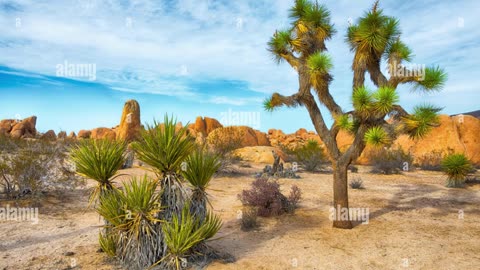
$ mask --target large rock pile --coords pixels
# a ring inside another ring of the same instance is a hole
[[[37,116],[31,116],[20,121],[11,119],[1,120],[0,123],[0,134],[9,135],[14,138],[34,138],[37,133],[36,126]]]

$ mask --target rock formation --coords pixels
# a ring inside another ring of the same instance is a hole
[[[128,100],[125,104],[123,110],[119,126],[116,133],[116,138],[120,140],[131,141],[137,138],[140,134],[142,127],[141,128],[140,107],[136,100]]]
[[[99,127],[92,130],[91,133],[90,138],[95,139],[104,139],[115,140],[116,138],[117,137],[115,132],[111,129],[103,127]]]
[[[36,122],[37,118],[36,116],[32,116],[30,117],[25,119],[13,125],[13,126],[10,132],[10,136],[14,138],[34,138],[36,134]]]
[[[89,130],[80,130],[78,133],[77,138],[86,139],[90,138],[91,134],[91,131]]]
[[[45,140],[51,141],[55,141],[57,138],[57,137],[54,131],[52,130],[48,130],[48,131],[41,135],[40,139]]]

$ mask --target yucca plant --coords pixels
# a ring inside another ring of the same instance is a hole
[[[461,187],[464,185],[466,178],[469,173],[473,168],[470,162],[467,157],[463,154],[452,154],[447,156],[442,160],[441,165],[442,170],[447,176],[446,187]]]
[[[112,241],[116,240],[116,254],[129,269],[143,269],[150,266],[163,257],[166,251],[166,247],[163,243],[162,235],[158,235],[162,220],[157,218],[159,212],[162,211],[159,198],[160,194],[157,190],[158,182],[145,176],[141,179],[137,179],[133,177],[130,182],[124,184],[122,190],[112,190],[108,192],[101,198],[97,211],[101,215],[107,220],[110,228],[109,235],[103,235],[100,241],[101,245],[110,245]],[[108,246],[108,250],[112,249]]]
[[[177,123],[175,119],[170,118],[166,115],[164,119],[164,123],[160,125],[155,122],[153,126],[147,125],[147,129],[142,133],[140,139],[132,145],[137,154],[139,159],[152,167],[154,171],[160,179],[160,185],[163,191],[161,198],[161,203],[165,208],[160,217],[161,218],[169,221],[174,213],[180,213],[185,199],[185,195],[179,177],[182,164],[190,153],[194,150],[195,142],[191,136],[187,134],[187,127],[177,128]]]
[[[214,174],[220,167],[221,163],[218,156],[203,149],[198,149],[191,154],[191,155],[187,157],[184,170],[182,170],[182,175],[189,183],[193,187],[190,199],[191,201],[191,212],[203,222],[207,211],[208,196],[205,190]]]
[[[127,145],[121,141],[107,140],[103,140],[82,140],[70,150],[70,157],[75,165],[76,171],[81,176],[95,180],[98,184],[91,194],[89,204],[96,201],[106,191],[114,189],[113,182],[114,178],[118,177],[117,172],[123,164],[125,159],[124,154]]]
[[[209,239],[217,233],[221,227],[222,223],[219,217],[210,213],[207,214],[203,222],[196,216],[190,212],[189,203],[186,203],[182,211],[180,216],[173,216],[172,221],[168,223],[163,223],[163,232],[165,236],[165,241],[168,248],[167,255],[159,262],[166,262],[166,266],[176,269],[183,269],[187,260],[186,257],[191,254],[193,250],[196,246],[204,241]]]

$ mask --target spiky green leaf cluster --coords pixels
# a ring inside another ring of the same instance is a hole
[[[109,190],[113,188],[113,184],[112,180],[125,161],[124,153],[126,149],[126,145],[124,142],[104,139],[102,140],[93,140],[82,140],[70,150],[70,158],[75,165],[77,174],[97,181],[98,185],[93,191],[90,197],[90,203],[94,202],[104,191]]]
[[[358,49],[367,52],[373,51],[378,57],[384,53],[386,49],[398,39],[400,32],[398,25],[398,20],[392,17],[385,16],[381,10],[373,10],[366,13],[363,17],[359,19],[358,24],[349,27],[347,36],[347,40],[353,52]]]
[[[102,250],[104,252],[109,256],[111,257],[115,257],[116,255],[116,249],[118,241],[118,234],[114,233],[110,233],[106,232],[108,233],[99,233],[99,243]]]
[[[405,131],[412,139],[416,139],[424,137],[435,125],[439,124],[438,112],[439,112],[443,109],[432,105],[423,105],[421,106],[416,106],[413,113],[408,116],[403,118],[403,123],[405,127]]]
[[[273,106],[272,101],[272,99],[270,98],[265,98],[265,100],[263,102],[263,106],[265,110],[269,112],[273,112],[275,110],[275,106]]]
[[[388,58],[392,58],[392,57],[396,59],[408,61],[411,61],[413,55],[411,49],[404,43],[398,39],[396,41],[391,44],[387,50],[387,54]]]
[[[388,87],[380,87],[373,95],[374,102],[373,106],[376,112],[377,112],[381,115],[385,115],[392,111],[394,105],[396,105],[399,101],[399,97],[394,88]]]
[[[177,123],[175,119],[169,118],[166,114],[163,125],[159,125],[155,121],[153,126],[147,126],[147,130],[141,133],[141,137],[138,141],[133,143],[133,148],[136,152],[140,160],[153,167],[155,171],[158,175],[164,175],[172,173],[176,173],[180,171],[181,165],[185,159],[193,150],[195,146],[194,140],[191,136],[187,134],[187,127],[177,127]]]
[[[370,144],[375,146],[379,146],[388,144],[391,140],[388,134],[385,130],[385,129],[379,126],[377,126],[370,128],[365,134],[364,139],[367,144]]]
[[[188,156],[186,160],[185,166],[185,170],[182,170],[182,174],[187,181],[196,189],[204,190],[217,170],[218,170],[221,164],[218,156],[212,153],[210,153],[202,149],[198,149]]]
[[[431,67],[425,68],[423,76],[416,81],[416,85],[414,87],[415,90],[421,90],[427,92],[431,91],[440,90],[443,88],[448,77],[446,72],[441,68],[437,66],[438,67]]]
[[[441,165],[442,171],[448,176],[447,183],[447,187],[459,187],[463,185],[468,174],[473,168],[473,167],[467,157],[463,154],[452,154],[447,156],[442,160]]]
[[[312,74],[324,74],[329,72],[333,67],[332,59],[331,58],[328,54],[320,52],[317,52],[317,53],[310,55],[307,61],[307,64],[309,69]]]
[[[159,183],[145,176],[139,180],[134,177],[128,182],[123,184],[123,190],[114,190],[110,191],[101,197],[97,212],[107,220],[110,225],[116,230],[126,232],[128,236],[137,239],[142,235],[151,235],[155,233],[153,225],[161,221],[156,218],[161,209],[159,194],[155,191]]]
[[[356,112],[360,115],[367,117],[372,113],[373,103],[374,101],[372,93],[365,87],[358,87],[360,88],[356,88],[353,92],[352,99],[353,106]]]
[[[181,261],[192,248],[198,244],[214,236],[218,232],[222,225],[220,218],[210,213],[207,214],[207,218],[202,222],[196,217],[190,213],[189,206],[187,203],[183,209],[180,217],[174,215],[171,222],[163,224],[163,232],[165,237],[165,241],[168,248],[168,256],[172,261],[173,264],[176,269],[181,269]]]
[[[291,44],[292,40],[291,33],[292,32],[285,30],[281,31],[277,31],[273,36],[268,43],[268,48],[270,52],[274,55],[277,61],[278,62],[280,62],[283,58],[280,56],[290,51],[291,49]]]
[[[350,114],[343,114],[335,118],[335,125],[344,130],[351,131],[353,130],[355,126],[355,122],[353,116]]]

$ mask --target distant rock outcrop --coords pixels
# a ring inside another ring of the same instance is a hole
[[[207,138],[207,141],[213,142],[216,140],[225,141],[233,137],[239,140],[239,147],[258,146],[270,146],[270,143],[265,133],[253,129],[247,126],[229,126],[227,127],[217,128],[210,133]]]
[[[104,139],[115,140],[116,138],[117,137],[115,132],[111,129],[103,127],[98,127],[100,128],[96,128],[91,131],[90,138],[95,139]]]
[[[80,130],[78,133],[77,138],[86,139],[90,138],[91,134],[91,131],[89,130]]]
[[[140,134],[142,128],[141,124],[140,111],[140,106],[136,100],[128,100],[125,104],[123,110],[121,118],[119,127],[116,131],[116,138],[120,140],[131,141],[136,139]]]
[[[285,162],[286,156],[282,151],[277,148],[269,146],[249,146],[251,147],[246,147],[238,149],[233,152],[236,156],[240,157],[242,160],[251,162],[256,163],[261,163],[270,164],[274,163],[274,156],[272,150],[280,157],[282,162]]]
[[[55,131],[51,130],[48,130],[48,131],[41,135],[40,139],[45,140],[51,141],[55,141],[57,138],[56,133],[55,135]]]
[[[12,128],[10,132],[10,136],[14,138],[34,138],[36,134],[36,124],[37,118],[36,116],[32,116],[30,117],[25,119],[15,124]]]
[[[16,120],[10,119],[0,120],[0,134],[9,134],[16,122]]]
[[[205,117],[198,116],[195,121],[195,123],[188,125],[189,131],[190,129],[190,134],[191,134],[196,137],[200,136],[204,138],[205,138],[214,130],[223,127],[223,125],[217,120],[213,118]]]

